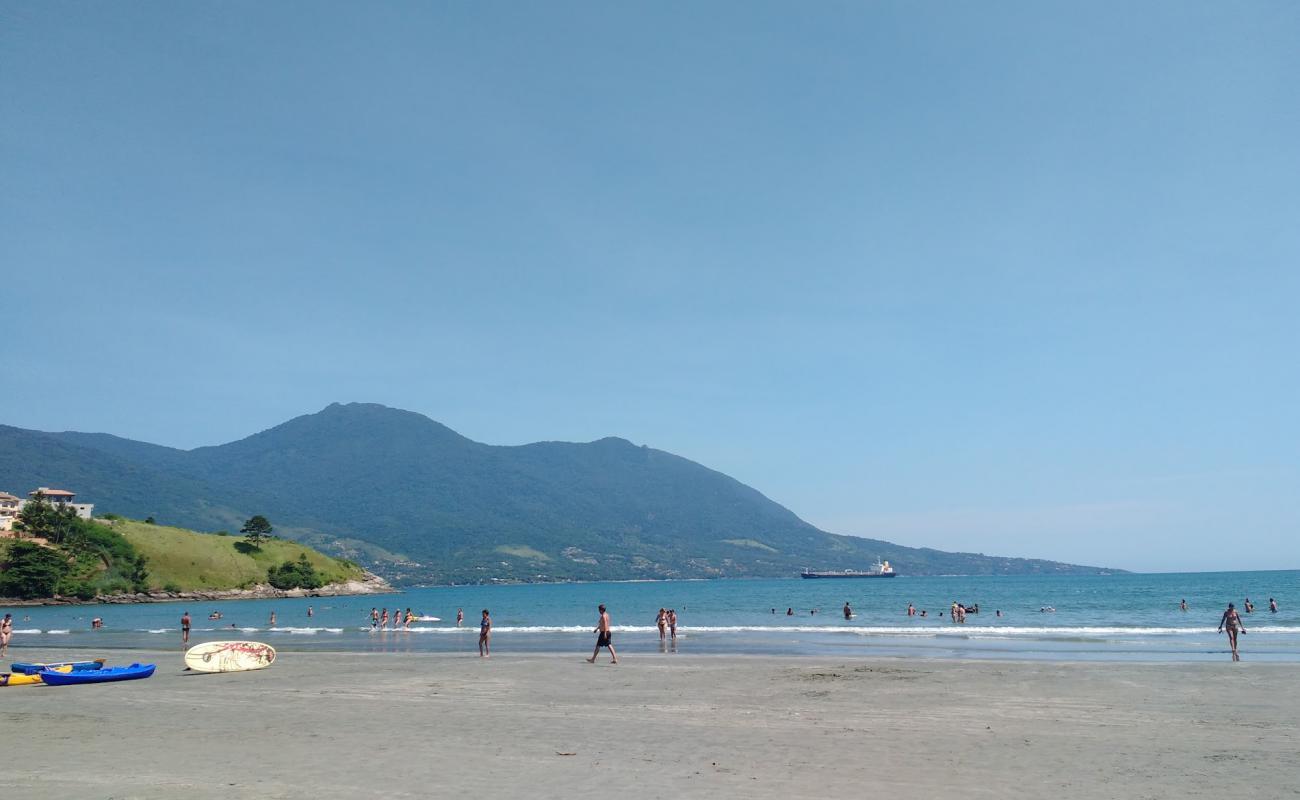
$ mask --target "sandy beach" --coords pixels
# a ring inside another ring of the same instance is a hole
[[[1300,693],[1294,664],[1149,665],[668,656],[627,658],[617,666],[584,663],[581,655],[433,656],[283,653],[273,668],[248,674],[202,675],[183,672],[178,653],[114,652],[111,662],[153,661],[161,665],[152,680],[88,687],[5,689],[0,696],[0,785],[6,796],[50,798],[289,798],[428,797],[450,795],[565,797],[706,797],[1077,798],[1300,797]],[[34,660],[63,654],[22,648],[11,657]]]

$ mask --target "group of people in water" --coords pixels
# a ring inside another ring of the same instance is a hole
[[[384,630],[388,629],[395,630],[402,629],[408,631],[411,623],[418,620],[418,616],[413,613],[411,608],[406,608],[404,612],[399,608],[392,609],[391,617],[389,608],[380,609],[372,607],[370,614],[371,630]]]

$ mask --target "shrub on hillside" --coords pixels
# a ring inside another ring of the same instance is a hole
[[[325,582],[303,554],[295,561],[287,561],[276,567],[272,567],[268,572],[268,581],[275,588],[285,590],[298,588],[311,589],[319,588]]]

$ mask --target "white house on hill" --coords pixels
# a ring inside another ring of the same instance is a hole
[[[70,508],[82,519],[91,519],[94,504],[74,503],[75,493],[65,490],[46,487],[40,487],[28,494],[32,499],[39,495],[57,508],[63,509]]]

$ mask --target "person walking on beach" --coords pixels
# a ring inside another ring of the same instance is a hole
[[[456,623],[457,627],[461,627],[463,622],[464,616],[462,608],[458,608],[457,612]]]
[[[1232,661],[1240,661],[1238,650],[1238,632],[1246,632],[1240,617],[1233,604],[1229,603],[1227,609],[1223,614],[1217,631],[1222,633],[1226,628],[1232,654]]]
[[[591,658],[587,659],[588,663],[594,663],[602,647],[608,648],[611,658],[611,664],[618,664],[617,657],[612,644],[612,632],[609,615],[604,604],[600,604],[598,608],[599,614],[598,624],[594,631],[597,635],[597,642]]]
[[[671,639],[675,641],[677,629],[677,614],[675,609],[670,609],[667,613],[667,622],[669,629]]]
[[[661,641],[665,639],[667,634],[667,613],[665,608],[661,607],[658,612],[657,616],[656,623]]]
[[[388,624],[388,608],[383,609],[379,624],[379,628],[381,631],[386,629]]]
[[[191,618],[187,609],[183,614],[181,620],[182,640],[183,646],[188,644],[191,626]]]
[[[0,623],[0,656],[6,653],[12,638],[13,628],[13,621],[11,613],[6,613]]]
[[[488,609],[483,609],[480,626],[479,645],[480,657],[490,657],[490,640],[492,623]]]

